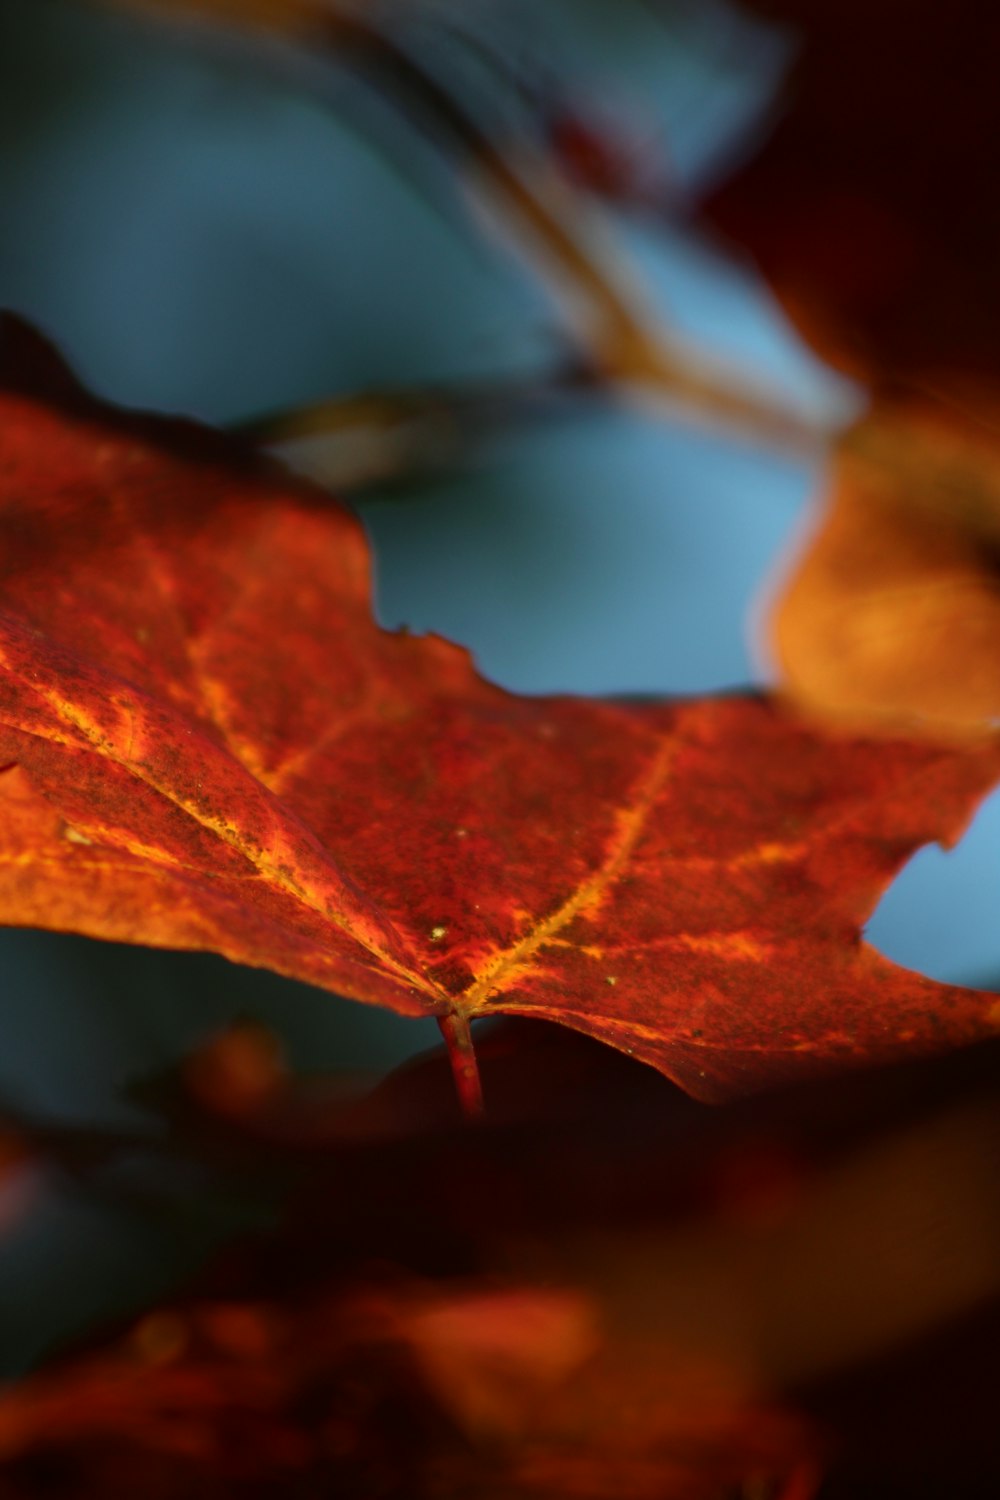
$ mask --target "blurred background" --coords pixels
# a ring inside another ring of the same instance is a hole
[[[821,365],[796,336],[754,267],[694,223],[698,204],[767,138],[799,43],[794,30],[713,0],[450,0],[364,6],[364,19],[390,47],[316,47],[296,36],[163,20],[76,0],[4,0],[0,10],[0,303],[26,315],[53,339],[91,389],[118,402],[251,427],[357,507],[372,540],[378,618],[385,626],[437,631],[471,648],[484,675],[516,693],[693,694],[768,680],[754,628],[757,604],[824,482],[824,439],[864,407],[865,391]],[[208,957],[122,949],[67,936],[3,931],[1,1107],[37,1119],[157,1131],[141,1101],[145,1084],[230,1020],[257,1017],[279,1036],[293,1068],[377,1075],[438,1039],[434,1023],[406,1020]],[[155,1295],[239,1222],[246,1206],[225,1200],[208,1174],[157,1185],[164,1212],[144,1215],[58,1179],[34,1184],[33,1212],[18,1217],[9,1184],[10,1226],[0,1241],[0,1360],[11,1375],[97,1318]],[[601,382],[581,366],[578,314],[548,257],[484,181],[469,140],[489,142],[505,163],[545,171],[597,261],[694,368],[707,360],[760,398],[760,413],[736,422],[668,390],[660,400],[627,379]],[[881,903],[868,935],[885,954],[937,978],[986,985],[1000,974],[1000,933],[991,917],[1000,805],[994,798],[955,853],[920,853]],[[111,1170],[124,1181],[148,1172],[140,1147]],[[782,413],[790,435],[775,434],[766,413]],[[307,430],[282,414],[313,410]],[[247,14],[296,9],[245,5]]]

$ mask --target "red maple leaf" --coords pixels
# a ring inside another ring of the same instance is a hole
[[[470,1102],[475,1092],[467,1023],[499,1011],[559,1020],[652,1064],[700,1097],[713,1098],[819,1069],[960,1045],[996,1029],[995,996],[935,983],[889,963],[859,940],[860,927],[901,862],[928,839],[953,839],[1000,768],[998,750],[840,737],[802,724],[757,696],[639,704],[511,696],[477,677],[465,651],[440,639],[383,632],[371,619],[367,547],[357,520],[325,496],[192,425],[124,415],[85,396],[45,347],[11,324],[0,406],[0,904],[3,921],[170,947],[208,949],[404,1013],[437,1015],[459,1056]]]

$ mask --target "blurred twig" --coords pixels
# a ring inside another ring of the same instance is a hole
[[[813,449],[824,435],[814,421],[790,410],[786,401],[747,376],[675,343],[658,324],[636,289],[633,276],[623,273],[619,254],[606,251],[579,195],[540,158],[516,160],[499,148],[463,105],[410,53],[384,31],[347,8],[324,10],[319,32],[339,57],[389,87],[389,96],[464,166],[474,185],[482,187],[503,210],[570,315],[570,324],[585,358],[598,377],[640,385],[711,420],[738,427],[756,439],[786,447]]]
[[[588,368],[568,365],[547,375],[407,388],[401,387],[347,395],[251,417],[230,428],[251,443],[267,448],[323,440],[318,454],[297,453],[297,463],[319,481],[334,488],[360,490],[367,485],[404,473],[410,476],[452,465],[473,443],[516,422],[526,421],[566,399],[581,398],[594,391],[594,377]]]
[[[631,387],[691,417],[731,429],[752,440],[784,450],[814,453],[830,435],[820,422],[792,409],[783,395],[740,368],[704,356],[671,336],[645,302],[633,271],[625,267],[619,248],[605,242],[606,231],[584,198],[542,155],[504,150],[416,54],[350,4],[295,0],[295,4],[248,7],[246,19],[272,32],[293,31],[300,42],[352,69],[373,84],[463,171],[467,182],[497,208],[562,308],[579,360],[593,379]],[[302,416],[306,426],[344,431],[352,422],[371,423],[374,397],[311,408]],[[389,392],[378,398],[378,424],[385,430],[411,419],[424,398],[419,392]],[[157,10],[198,12],[232,23],[239,8],[229,0],[184,0],[182,7],[159,0],[123,0]],[[288,416],[247,424],[245,430],[265,441],[283,440],[282,427],[301,425]]]

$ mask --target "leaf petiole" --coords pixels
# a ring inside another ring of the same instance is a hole
[[[468,1121],[481,1120],[485,1114],[480,1076],[468,1016],[457,1011],[437,1018],[448,1053],[459,1101],[464,1115]]]

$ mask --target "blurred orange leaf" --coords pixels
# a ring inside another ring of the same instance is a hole
[[[560,1111],[559,1121],[468,1130],[413,1126],[403,1139],[332,1143],[327,1153],[285,1148],[285,1168],[297,1177],[293,1200],[273,1229],[225,1255],[208,1282],[238,1290],[195,1297],[149,1312],[124,1336],[53,1364],[0,1394],[0,1493],[28,1497],[61,1487],[75,1494],[302,1494],[628,1497],[632,1500],[725,1500],[742,1490],[807,1500],[819,1467],[851,1435],[825,1424],[821,1442],[803,1411],[802,1385],[873,1360],[981,1307],[998,1287],[997,1108],[994,1053],[782,1095],[709,1113],[583,1039],[540,1026],[547,1071],[563,1086],[582,1061],[591,1112]],[[491,1060],[516,1083],[521,1059],[500,1051]],[[915,1444],[925,1454],[941,1439],[936,1428]],[[627,1118],[619,1089],[639,1105]],[[988,1331],[974,1357],[990,1359]],[[773,1194],[775,1166],[785,1186]]]
[[[0,1460],[4,1495],[30,1500],[57,1476],[78,1496],[114,1494],[236,1496],[279,1487],[283,1495],[369,1495],[523,1497],[622,1495],[630,1500],[722,1500],[743,1480],[813,1474],[816,1444],[806,1424],[764,1402],[748,1400],[717,1379],[648,1354],[630,1376],[625,1350],[606,1348],[591,1300],[583,1293],[525,1286],[423,1284],[399,1277],[383,1288],[314,1293],[297,1301],[201,1303],[151,1313],[117,1344],[29,1378],[0,1396]]]
[[[955,736],[989,732],[1000,718],[1000,597],[997,549],[1000,542],[1000,446],[992,429],[928,400],[883,401],[845,437],[835,458],[831,487],[818,526],[778,594],[769,630],[783,686],[801,705],[850,724]]]

